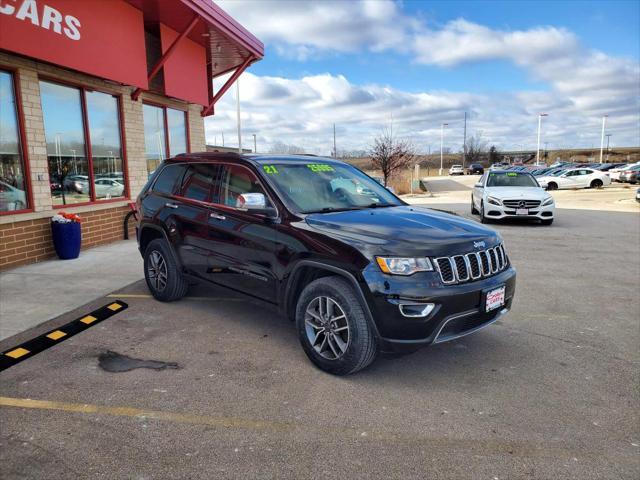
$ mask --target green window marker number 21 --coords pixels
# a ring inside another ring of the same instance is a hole
[[[264,172],[271,175],[276,174],[278,174],[278,172],[277,168],[273,165],[264,165],[263,168]]]

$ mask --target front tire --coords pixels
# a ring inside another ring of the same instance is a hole
[[[486,224],[490,223],[490,221],[485,215],[484,202],[481,202],[480,216],[480,220],[482,224]]]
[[[477,215],[478,213],[478,211],[475,206],[473,200],[473,195],[471,198],[471,214],[473,215]]]
[[[378,350],[374,331],[365,314],[364,307],[352,286],[338,275],[317,279],[305,287],[298,300],[296,310],[296,326],[302,347],[309,359],[319,368],[331,374],[341,376],[351,374],[363,369],[373,362],[377,355]]]
[[[144,254],[144,266],[145,278],[148,288],[155,299],[165,302],[169,302],[178,300],[185,296],[188,290],[188,284],[181,273],[166,241],[162,239],[155,239],[149,243]]]

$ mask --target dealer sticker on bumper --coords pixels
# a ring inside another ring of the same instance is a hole
[[[485,311],[489,312],[500,307],[504,305],[505,301],[505,294],[506,288],[504,285],[495,289],[488,291],[486,297]]]

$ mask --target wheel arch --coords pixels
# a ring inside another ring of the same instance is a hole
[[[179,268],[182,269],[182,264],[172,245],[166,232],[162,227],[151,224],[145,224],[141,226],[138,240],[140,253],[143,255],[150,242],[156,239],[164,239],[168,246],[172,256]]]
[[[295,313],[297,300],[305,287],[314,280],[324,277],[337,275],[341,277],[351,284],[362,303],[365,314],[373,329],[377,337],[379,337],[378,330],[368,303],[361,286],[353,274],[342,268],[311,260],[300,260],[294,267],[288,279],[284,295],[283,308],[285,314],[291,321],[295,321]]]

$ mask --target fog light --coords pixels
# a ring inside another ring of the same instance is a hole
[[[431,303],[414,303],[410,304],[406,303],[399,305],[399,309],[402,315],[406,317],[410,317],[415,318],[428,316],[433,310],[435,308],[435,304]]]

